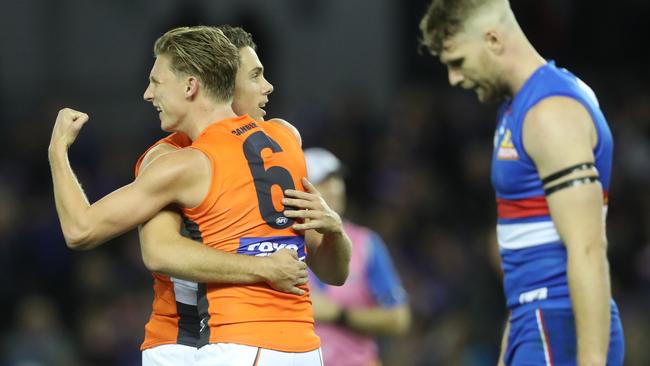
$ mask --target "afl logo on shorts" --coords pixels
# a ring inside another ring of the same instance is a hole
[[[281,216],[277,218],[276,217],[275,221],[277,225],[282,226],[286,225],[289,221],[289,219],[283,216]]]

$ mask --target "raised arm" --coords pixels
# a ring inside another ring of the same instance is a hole
[[[552,97],[544,100],[530,110],[524,122],[523,139],[526,150],[537,166],[539,175],[545,182],[546,198],[553,221],[567,249],[567,275],[576,324],[579,365],[605,365],[609,342],[610,322],[610,301],[611,297],[609,267],[606,255],[607,244],[603,216],[603,192],[598,180],[598,172],[592,168],[557,174],[577,165],[594,162],[593,149],[597,142],[597,136],[591,117],[585,108],[575,100],[564,97]]]
[[[88,120],[87,114],[70,109],[64,109],[59,112],[53,131],[48,151],[53,183],[56,208],[67,245],[73,249],[89,249],[133,228],[149,219],[167,205],[174,203],[192,208],[200,202],[207,193],[211,171],[208,159],[200,152],[188,149],[168,154],[157,159],[132,183],[119,189],[90,205],[68,161],[68,149],[76,138],[81,128]]]
[[[296,251],[283,249],[267,257],[261,257],[230,253],[208,247],[181,235],[182,218],[180,213],[168,207],[160,212],[146,223],[138,227],[143,261],[149,270],[182,279],[197,282],[239,284],[248,284],[266,282],[273,288],[280,291],[301,295],[304,291],[296,286],[307,282],[306,264],[298,260]],[[142,166],[143,170],[157,157],[177,149],[169,144],[160,144],[150,150],[143,160]]]

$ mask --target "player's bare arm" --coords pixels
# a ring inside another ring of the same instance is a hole
[[[171,208],[166,208],[144,224],[139,226],[139,235],[143,260],[146,266],[150,271],[164,274],[189,281],[211,283],[246,284],[265,282],[278,291],[301,295],[305,292],[296,286],[307,283],[308,275],[305,263],[298,260],[296,251],[282,249],[267,257],[248,256],[221,251],[201,244],[181,235],[181,227],[182,221],[180,213]],[[158,144],[145,155],[141,166],[143,170],[154,160],[164,154],[178,150],[174,146],[167,144]]]
[[[134,182],[115,191],[95,203],[90,205],[68,161],[68,149],[75,140],[81,128],[88,120],[87,114],[70,109],[63,109],[58,114],[48,152],[52,174],[56,207],[65,239],[69,247],[76,249],[88,249],[100,244],[148,220],[169,204],[177,204],[184,207],[194,207],[199,204],[208,192],[211,175],[209,161],[207,157],[197,150],[185,149],[163,155],[149,165]]]
[[[284,211],[285,216],[301,221],[294,224],[293,229],[305,231],[305,241],[308,251],[306,260],[309,267],[320,280],[327,284],[340,286],[344,284],[349,272],[349,265],[351,254],[351,242],[344,230],[341,218],[335,211],[330,208],[317,190],[306,178],[302,178],[302,183],[306,191],[292,190],[286,190],[283,205],[295,208]]]
[[[328,284],[340,286],[344,284],[349,272],[349,264],[351,253],[351,242],[344,230],[340,216],[330,208],[316,189],[307,179],[303,177],[302,182],[307,192],[292,190],[285,191],[286,198],[283,205],[294,207],[299,210],[285,210],[286,217],[303,219],[304,223],[298,223],[293,227],[298,230],[305,230],[305,240],[309,254],[306,259],[308,266],[321,281]],[[302,146],[302,139],[297,128],[285,120],[281,119],[273,119],[268,122],[280,124],[294,134],[299,145]]]
[[[523,136],[526,151],[535,162],[546,193],[546,198],[552,218],[567,249],[568,263],[567,273],[571,298],[575,313],[579,365],[605,365],[609,342],[610,322],[610,302],[611,296],[608,261],[606,255],[607,244],[603,219],[603,192],[598,180],[598,172],[589,164],[594,162],[593,149],[597,142],[597,138],[591,117],[584,107],[577,101],[563,97],[546,98],[529,111],[524,123]]]
[[[181,221],[180,214],[170,209],[165,209],[145,224],[140,227],[139,232],[143,261],[150,271],[164,274],[189,281],[210,283],[249,284],[264,282],[279,291],[301,295],[305,292],[296,286],[307,283],[308,278],[306,263],[299,261],[296,251],[286,249],[282,249],[270,256],[265,257],[249,256],[226,252],[203,245],[180,235]]]

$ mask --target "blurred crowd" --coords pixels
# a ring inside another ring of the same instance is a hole
[[[338,155],[347,167],[348,217],[377,231],[384,238],[409,296],[414,318],[412,328],[404,338],[380,340],[384,365],[457,365],[478,366],[495,364],[506,314],[495,233],[496,208],[489,175],[495,107],[479,106],[474,95],[450,89],[440,69],[437,78],[401,83],[388,103],[379,109],[359,90],[336,94],[327,103],[315,101],[274,110],[271,95],[271,110],[296,125],[302,134],[305,147],[322,146]],[[91,252],[72,252],[65,247],[54,207],[47,157],[49,133],[61,101],[52,87],[52,94],[34,102],[18,121],[0,114],[0,146],[4,147],[0,159],[0,310],[4,318],[0,325],[0,366],[67,366],[140,365],[140,344],[152,301],[151,277],[142,264],[137,237],[132,231]],[[558,66],[567,66],[595,89],[614,135],[615,151],[607,225],[613,294],[619,305],[626,338],[626,365],[650,365],[650,225],[650,90],[645,83],[636,79],[633,69],[608,75],[589,68],[583,75],[559,59]],[[122,131],[129,139],[85,133],[71,151],[71,162],[91,202],[132,180],[136,158],[161,135],[153,111],[138,132]],[[6,110],[5,102],[0,94],[0,111]],[[432,58],[417,62],[436,63]],[[107,109],[112,101],[102,100]]]

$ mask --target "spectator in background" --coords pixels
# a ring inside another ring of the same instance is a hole
[[[31,294],[24,297],[18,305],[14,322],[16,323],[14,332],[3,340],[0,364],[11,366],[74,366],[78,364],[76,351],[68,334],[62,326],[58,308],[54,302],[41,294]]]
[[[350,263],[350,273],[345,285],[338,287],[329,286],[322,283],[312,274],[311,279],[312,300],[317,333],[321,338],[323,352],[324,364],[332,366],[367,366],[380,364],[377,344],[374,337],[381,335],[399,336],[405,333],[409,328],[411,315],[406,294],[384,243],[377,233],[369,229],[352,223],[344,219],[344,228],[352,242],[352,255]],[[342,216],[345,209],[345,185],[342,174],[342,165],[338,158],[323,148],[310,148],[305,150],[305,156],[309,178],[331,208]]]

